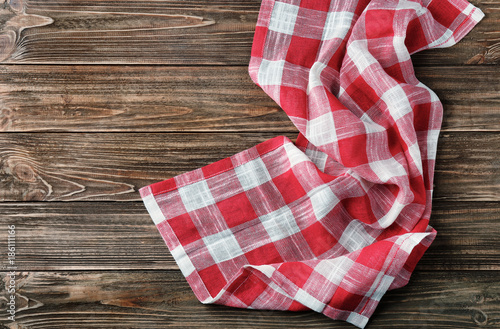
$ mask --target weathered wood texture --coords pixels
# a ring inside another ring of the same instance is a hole
[[[0,67],[0,91],[3,119],[0,124],[4,131],[147,131],[154,132],[179,131],[297,131],[289,119],[273,100],[251,81],[246,67],[229,67],[222,70],[216,67],[123,66],[59,66],[39,65],[15,66],[5,65]]]
[[[138,131],[161,132],[190,131],[296,131],[294,126],[277,104],[252,82],[245,67],[229,67],[222,70],[216,67],[119,66],[1,65],[0,70],[0,131]],[[478,67],[421,67],[416,70],[417,76],[440,96],[444,106],[443,131],[500,131],[500,66],[483,66]]]
[[[195,2],[177,1],[157,1],[123,0],[118,2],[105,0],[89,1],[31,0],[7,0],[5,8],[0,9],[0,22],[7,22],[0,27],[0,59],[7,63],[74,63],[183,64],[238,65],[247,65],[260,1],[199,1]],[[476,4],[486,13],[485,19],[471,32],[469,37],[451,49],[433,50],[415,55],[415,65],[472,63],[477,64],[498,62],[500,56],[498,40],[500,16],[498,1],[483,1],[475,0]]]
[[[313,312],[249,311],[198,303],[139,199],[138,188],[211,163],[283,133],[294,140],[296,131],[284,112],[248,78],[247,67],[260,0],[181,1],[173,0],[5,0],[0,5],[0,165],[0,227],[16,224],[17,322],[6,321],[6,272],[0,272],[4,285],[0,290],[0,327],[5,328],[254,328],[353,328]],[[439,235],[417,267],[408,286],[386,294],[368,328],[500,328],[500,224],[500,65],[500,0],[472,1],[487,14],[483,21],[458,44],[448,49],[429,50],[413,56],[417,77],[436,92],[444,103],[444,118],[437,159],[432,223]],[[0,250],[6,250],[7,229],[0,230]],[[0,263],[5,267],[6,255]]]
[[[103,200],[139,200],[138,188],[202,166],[229,156],[278,135],[269,133],[220,133],[206,134],[202,133],[180,134],[112,133],[9,133],[0,135],[0,201],[31,201],[44,200],[48,201]],[[484,132],[449,132],[442,134],[438,147],[434,198],[440,200],[500,201],[500,134]],[[288,133],[289,138],[294,138],[296,134]]]
[[[17,273],[19,310],[16,316],[17,324],[6,321],[5,301],[0,319],[6,328],[137,328],[322,328],[353,328],[341,321],[333,321],[321,314],[313,312],[293,312],[244,310],[215,305],[204,305],[198,302],[179,271],[129,271],[125,272],[101,272]],[[369,328],[439,328],[444,329],[497,328],[500,321],[500,283],[497,272],[428,272],[420,271],[414,274],[408,286],[388,293],[383,299],[370,323]],[[4,302],[8,295],[2,295]]]
[[[8,203],[0,204],[0,227],[16,225],[16,246],[17,250],[16,265],[20,271],[85,270],[178,269],[165,244],[141,202],[116,203],[112,202],[73,202],[69,203],[56,202],[52,203]],[[497,238],[500,234],[500,204],[495,202],[435,202],[431,223],[438,232],[438,236],[419,264],[419,270],[500,270],[500,242]],[[7,250],[7,230],[0,230],[0,250]]]

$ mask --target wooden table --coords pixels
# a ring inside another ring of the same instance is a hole
[[[278,106],[251,82],[246,70],[260,1],[74,0],[12,0],[0,5],[0,195],[0,253],[3,283],[0,301],[0,323],[9,328],[163,328],[167,327],[228,328],[355,328],[313,312],[248,311],[199,303],[175,264],[136,192],[139,188],[224,158],[277,135],[296,136],[296,130]],[[445,114],[438,150],[432,223],[439,235],[418,266],[408,286],[386,294],[367,328],[500,328],[500,68],[500,1],[474,1],[487,16],[466,38],[453,48],[425,51],[413,57],[418,78],[434,90],[444,102]],[[15,277],[17,298],[15,323],[7,319],[9,266],[17,266]],[[8,257],[8,225],[15,225],[15,257]]]

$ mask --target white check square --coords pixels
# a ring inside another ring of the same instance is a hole
[[[350,259],[346,256],[335,257],[337,258],[323,260],[313,269],[318,273],[325,277],[328,281],[338,286],[342,281],[345,276],[353,265],[354,261]]]
[[[304,162],[308,162],[311,161],[307,155],[296,147],[293,143],[288,143],[284,145],[284,146],[288,159],[290,162],[290,166],[293,167],[300,163]]]
[[[368,49],[367,40],[354,40],[347,49],[347,54],[357,68],[359,73],[363,73],[364,70],[371,65],[377,63],[377,61],[370,53]]]
[[[285,206],[275,211],[260,217],[261,222],[273,242],[289,237],[301,231],[297,224],[293,214],[288,206]]]
[[[295,24],[299,10],[298,6],[293,5],[281,2],[275,2],[271,17],[269,24],[269,30],[270,30],[286,34],[293,35]]]
[[[188,212],[202,208],[210,205],[215,204],[215,202],[206,181],[202,179],[202,181],[187,185],[179,188],[178,190],[181,197],[183,203],[187,211]]]
[[[347,250],[350,252],[353,252],[369,245],[375,240],[364,228],[362,224],[357,220],[352,220],[345,229],[341,237],[338,242]]]
[[[397,120],[407,114],[412,112],[412,108],[409,102],[408,97],[400,85],[396,85],[388,90],[382,94],[381,98],[387,106],[390,113],[394,120]]]
[[[244,254],[240,246],[232,232],[229,230],[224,230],[224,231],[202,238],[205,244],[216,264],[235,258]]]
[[[242,187],[246,191],[261,185],[266,182],[270,181],[271,177],[266,167],[261,158],[256,158],[234,169]]]
[[[332,113],[329,112],[314,119],[310,119],[307,123],[306,132],[306,138],[311,141],[317,146],[321,146],[335,142],[338,140],[336,130]]]
[[[315,62],[310,69],[308,77],[307,94],[310,94],[310,91],[315,87],[319,86],[323,86],[323,84],[321,80],[321,74],[323,71],[327,66],[327,65],[321,62]]]
[[[332,191],[330,187],[326,185],[322,185],[308,192],[308,196],[309,196],[316,219],[319,220],[324,217],[336,206],[339,201],[337,197]]]
[[[440,132],[440,130],[435,129],[437,130],[430,130],[428,131],[427,140],[427,153],[426,155],[428,160],[435,160],[436,158],[438,140]]]
[[[285,60],[272,61],[266,60],[262,60],[258,73],[258,81],[259,85],[264,86],[277,85],[281,85]]]
[[[322,40],[328,40],[336,38],[343,39],[346,35],[349,30],[351,25],[353,21],[353,12],[328,12],[327,17],[323,31]]]
[[[391,178],[400,176],[404,176],[408,175],[405,169],[397,160],[393,158],[389,158],[389,159],[370,162],[369,165],[372,170],[383,183],[387,182]]]

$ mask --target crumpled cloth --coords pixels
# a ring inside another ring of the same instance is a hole
[[[442,120],[442,106],[436,94],[415,77],[410,55],[425,49],[451,46],[467,34],[485,15],[465,0],[363,1],[263,0],[253,41],[249,71],[251,79],[280,105],[300,132],[295,144],[283,136],[278,136],[235,155],[190,172],[141,188],[140,194],[161,235],[196,296],[203,303],[213,303],[242,308],[284,310],[314,310],[334,319],[342,319],[363,329],[385,292],[406,285],[418,261],[434,239],[436,233],[429,223],[437,142]]]

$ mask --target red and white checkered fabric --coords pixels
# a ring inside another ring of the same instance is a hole
[[[295,144],[285,137],[276,137],[235,155],[193,171],[141,188],[140,193],[150,214],[182,272],[200,301],[244,308],[286,310],[314,310],[334,319],[341,319],[363,328],[386,291],[406,285],[417,262],[433,240],[436,232],[429,224],[436,146],[442,118],[442,106],[434,92],[416,79],[409,55],[425,49],[451,46],[469,32],[484,14],[465,0],[363,1],[263,0],[256,28],[249,69],[250,77],[280,105],[301,132]]]

